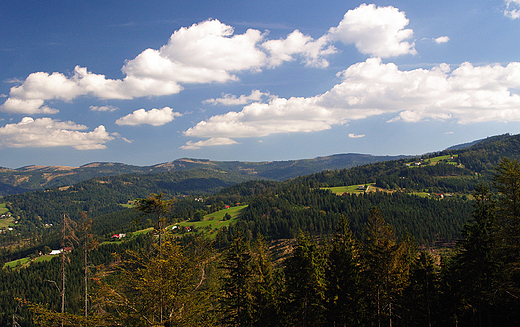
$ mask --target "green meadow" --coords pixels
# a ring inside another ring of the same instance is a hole
[[[356,185],[343,186],[322,188],[322,189],[329,190],[334,193],[338,195],[340,195],[345,193],[352,194],[361,194],[365,192],[365,190],[369,191],[371,187],[374,187],[375,183],[365,184],[365,189],[361,190],[360,191],[359,186],[362,184]]]
[[[23,266],[29,263],[30,262],[36,262],[49,261],[54,257],[59,255],[45,255],[36,258],[33,260],[28,257],[9,262],[5,263],[4,268],[10,267],[11,268],[15,268],[19,266]]]
[[[203,220],[199,221],[187,221],[177,224],[178,226],[183,227],[188,227],[192,226],[198,229],[217,229],[228,226],[237,220],[238,220],[241,213],[247,205],[231,207],[230,208],[221,210],[204,216]],[[231,219],[223,221],[225,214],[230,214]]]
[[[9,210],[6,207],[6,203],[2,203],[1,205],[0,203],[0,215],[6,214]]]
[[[12,217],[8,217],[10,218],[6,218],[0,219],[0,229],[6,228],[13,225],[14,221],[14,218]]]

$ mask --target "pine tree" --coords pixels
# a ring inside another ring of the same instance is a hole
[[[272,260],[269,254],[268,244],[264,238],[260,235],[252,244],[251,248],[252,252],[253,298],[254,316],[254,326],[273,326],[279,323],[280,300],[282,289],[282,279],[278,270],[274,268]]]
[[[222,307],[223,319],[224,324],[232,326],[252,326],[254,319],[253,279],[252,256],[249,243],[244,241],[243,237],[240,235],[233,239],[231,243],[224,253],[221,267],[224,271],[224,275],[222,278],[222,294],[220,301]]]
[[[338,229],[331,242],[328,257],[326,273],[327,289],[326,293],[327,325],[332,326],[356,326],[360,323],[359,314],[360,308],[358,300],[360,296],[360,269],[358,259],[359,256],[356,242],[346,217],[342,216]]]
[[[188,326],[209,325],[206,305],[211,294],[203,287],[206,280],[206,267],[213,256],[210,246],[203,239],[195,239],[194,249],[189,249],[182,246],[174,239],[165,238],[162,243],[160,251],[158,243],[153,243],[152,250],[128,251],[121,259],[117,273],[117,278],[109,278],[107,283],[103,284],[97,299],[106,312],[105,320],[115,322],[128,326]]]
[[[430,327],[436,325],[435,317],[437,313],[438,289],[437,272],[433,257],[428,252],[420,251],[419,255],[413,263],[411,267],[410,278],[410,282],[404,291],[403,312],[404,321],[408,322],[410,326],[425,326]]]
[[[166,214],[170,211],[172,206],[174,202],[174,199],[168,200],[164,200],[164,193],[156,194],[152,193],[146,198],[137,198],[135,201],[135,209],[139,212],[144,216],[149,215],[153,216],[155,220],[154,228],[156,233],[159,237],[159,249],[161,249],[161,244],[165,226],[166,218]]]
[[[365,295],[363,299],[364,309],[364,325],[380,326],[384,323],[392,324],[396,317],[396,312],[400,309],[397,305],[403,291],[409,282],[409,275],[410,265],[416,254],[413,243],[408,239],[398,242],[391,227],[387,224],[378,210],[374,208],[369,218],[362,242],[361,258],[363,268],[361,275],[363,282]]]
[[[325,310],[325,301],[326,281],[325,277],[326,261],[325,249],[319,247],[315,240],[308,235],[300,231],[297,238],[298,243],[291,256],[286,259],[286,265],[284,271],[286,280],[287,316],[289,319],[288,324],[298,326],[316,326],[323,322],[323,317]]]

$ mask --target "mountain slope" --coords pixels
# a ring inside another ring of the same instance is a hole
[[[313,173],[329,169],[337,169],[348,168],[364,164],[401,158],[406,156],[375,156],[364,154],[341,154],[312,159],[266,162],[214,161],[199,159],[193,159],[185,158],[166,163],[149,166],[136,166],[119,163],[92,163],[77,167],[53,166],[28,166],[16,169],[10,169],[4,168],[0,169],[0,195],[5,195],[21,193],[30,190],[40,190],[51,187],[70,185],[96,177],[129,174],[154,174],[166,172],[184,171],[194,169],[211,169],[218,171],[235,172],[247,176],[246,179],[256,178],[263,179],[283,180]]]

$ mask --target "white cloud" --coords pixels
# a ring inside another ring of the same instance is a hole
[[[237,144],[237,142],[229,138],[210,138],[210,139],[202,141],[195,142],[191,141],[189,141],[183,146],[180,147],[183,149],[191,150],[196,149],[200,149],[201,147],[214,146],[226,145]]]
[[[91,106],[90,105],[89,110],[93,111],[104,112],[112,112],[118,110],[119,108],[114,106],[108,105],[106,106]]]
[[[259,90],[253,90],[250,95],[246,96],[247,95],[242,95],[237,98],[236,95],[228,94],[223,94],[222,98],[213,99],[208,99],[203,102],[209,104],[217,105],[217,104],[229,106],[234,105],[244,105],[248,103],[261,101],[263,96],[269,96],[269,93],[264,93]]]
[[[224,24],[217,20],[210,20],[197,24],[195,24],[188,28],[181,28],[172,35],[167,45],[161,49],[161,54],[166,58],[173,62],[178,62],[190,67],[202,68],[214,71],[237,71],[253,69],[263,66],[265,58],[265,54],[256,47],[257,43],[264,39],[260,31],[252,29],[247,30],[244,34],[238,35],[233,35],[234,31],[233,27]]]
[[[416,122],[429,119],[447,120],[452,119],[462,123],[493,121],[520,121],[520,96],[510,90],[520,88],[520,63],[511,63],[504,67],[498,64],[475,67],[467,62],[452,71],[446,63],[430,69],[417,69],[409,71],[402,71],[393,63],[384,64],[379,58],[371,58],[351,66],[337,75],[344,80],[326,93],[308,98],[273,98],[267,103],[253,103],[244,107],[240,112],[231,112],[221,115],[217,115],[199,123],[185,131],[186,136],[203,138],[222,137],[236,138],[253,137],[260,137],[276,133],[309,132],[330,129],[333,125],[344,124],[350,120],[362,119],[376,115],[395,113],[394,121]]]
[[[365,137],[365,134],[357,135],[353,133],[349,133],[348,136],[350,138],[361,138]]]
[[[367,61],[353,65],[340,74],[345,80],[330,91],[320,96],[318,104],[327,108],[343,108],[346,119],[357,119],[380,113],[399,112],[399,118],[404,121],[415,122],[427,119],[454,119],[462,123],[481,121],[504,121],[511,120],[520,121],[520,97],[510,91],[520,86],[520,63],[511,63],[505,67],[497,64],[475,67],[467,62],[451,72],[446,63],[430,70],[420,69],[401,72],[395,64],[384,64],[378,59],[368,59]]]
[[[41,99],[30,99],[8,98],[0,108],[2,111],[10,113],[36,114],[55,114],[59,112],[57,109],[54,109],[44,105],[45,100]]]
[[[221,23],[217,20],[211,20],[180,29],[171,35],[169,42],[159,50],[147,49],[123,66],[122,71],[126,76],[120,80],[107,79],[104,75],[91,73],[84,67],[76,67],[71,77],[57,72],[50,74],[42,72],[31,73],[22,84],[11,88],[9,97],[0,108],[3,112],[32,114],[55,113],[58,111],[43,105],[45,101],[55,99],[69,101],[84,95],[105,99],[131,99],[136,97],[169,95],[181,92],[183,83],[199,83],[222,82],[237,80],[234,72],[249,70],[255,71],[266,65],[267,55],[256,46],[264,37],[259,31],[251,29],[240,35],[235,35],[232,27]]]
[[[273,98],[267,103],[253,103],[245,107],[239,112],[229,112],[225,114],[214,116],[206,121],[199,122],[197,125],[185,131],[185,135],[204,138],[219,137],[235,137],[237,138],[266,136],[275,133],[308,132],[317,131],[331,128],[332,125],[342,123],[341,117],[335,117],[333,112],[316,105],[316,98],[292,98],[288,99],[278,98]]]
[[[416,54],[415,44],[404,41],[413,37],[413,31],[410,29],[405,29],[409,22],[404,13],[392,6],[384,7],[378,7],[373,4],[368,5],[363,4],[355,9],[348,11],[338,26],[330,29],[328,35],[331,39],[341,41],[347,44],[354,43],[357,48],[361,53],[383,58],[408,54]]]
[[[302,60],[307,66],[323,68],[329,65],[328,61],[321,57],[335,53],[336,49],[332,45],[328,45],[328,39],[325,37],[315,40],[311,37],[307,35],[303,35],[299,30],[296,30],[286,37],[286,39],[274,40],[270,40],[263,43],[262,47],[266,49],[269,53],[269,67],[275,67],[280,65],[285,61],[290,61],[294,60],[293,55],[299,54],[302,56]]]
[[[173,108],[165,107],[161,109],[152,109],[148,111],[141,109],[136,110],[132,113],[118,119],[115,123],[118,125],[130,125],[134,126],[136,125],[147,124],[155,126],[160,126],[173,121],[175,117],[183,116],[182,114],[173,111]]]
[[[506,8],[504,11],[504,15],[509,18],[513,19],[517,19],[520,18],[520,10],[518,9],[520,6],[520,0],[505,0]]]
[[[332,28],[324,35],[316,40],[296,30],[291,33],[284,39],[266,40],[267,34],[251,28],[242,34],[234,34],[234,28],[214,19],[181,28],[173,33],[167,43],[159,49],[146,49],[135,58],[127,61],[121,69],[125,76],[121,79],[107,79],[105,75],[92,73],[85,67],[76,66],[70,77],[57,72],[51,74],[43,72],[32,73],[19,85],[11,88],[8,99],[0,106],[0,110],[11,113],[38,114],[51,114],[59,111],[45,105],[45,101],[54,100],[71,101],[80,96],[90,96],[103,99],[132,99],[138,97],[171,95],[181,92],[184,84],[217,82],[221,83],[238,80],[237,73],[248,71],[255,72],[267,67],[272,68],[299,57],[306,66],[315,67],[327,67],[329,63],[324,57],[337,52],[331,42],[338,41],[355,44],[360,52],[374,56],[386,57],[408,54],[415,54],[414,44],[406,42],[413,34],[412,29],[403,29],[409,23],[403,12],[393,7],[377,7],[373,5],[362,5],[355,9],[348,11],[338,26]]]
[[[108,133],[103,125],[99,126],[91,132],[80,132],[88,128],[86,126],[77,124],[69,121],[63,122],[49,118],[44,118],[34,119],[30,117],[26,117],[16,124],[8,124],[0,128],[0,146],[13,148],[30,147],[47,147],[70,146],[80,150],[102,149],[106,148],[105,143],[114,139],[114,136]]]
[[[447,36],[442,36],[440,37],[439,37],[433,40],[437,43],[437,44],[446,43],[450,41],[450,38]]]

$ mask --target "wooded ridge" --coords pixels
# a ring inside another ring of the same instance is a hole
[[[48,325],[133,326],[213,326],[237,325],[242,326],[329,326],[333,325],[374,326],[384,324],[398,326],[494,325],[513,326],[520,321],[516,308],[520,294],[516,274],[520,213],[517,207],[520,170],[520,135],[501,135],[480,141],[467,147],[361,165],[346,169],[331,169],[289,178],[284,177],[306,169],[304,163],[287,163],[278,171],[268,164],[218,163],[190,159],[193,169],[152,173],[135,172],[96,177],[72,184],[2,197],[5,227],[0,235],[0,263],[27,257],[34,263],[0,270],[0,318],[0,325],[12,324],[14,320],[22,326]],[[49,261],[36,262],[40,252],[68,248],[66,240],[72,240],[75,231],[78,241],[69,247],[73,250]],[[352,191],[336,194],[328,189],[340,186]],[[241,171],[254,165],[263,166],[252,174]],[[67,305],[64,313],[59,312],[60,296]],[[233,207],[241,208],[231,216],[224,214]]]
[[[407,156],[374,156],[366,154],[339,154],[311,159],[263,162],[215,161],[200,159],[183,158],[171,162],[148,166],[136,166],[119,163],[92,163],[77,167],[53,166],[28,166],[16,169],[0,168],[0,195],[23,193],[32,190],[41,190],[46,188],[72,185],[82,181],[96,177],[121,175],[126,174],[155,174],[167,172],[176,172],[197,169],[212,169],[216,171],[232,172],[243,175],[237,182],[246,179],[271,179],[280,181],[325,170],[349,168],[359,165],[382,161],[398,159]]]

